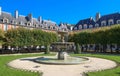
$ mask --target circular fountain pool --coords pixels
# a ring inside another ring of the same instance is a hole
[[[39,63],[46,64],[60,65],[72,65],[84,63],[89,61],[89,59],[84,57],[74,57],[68,56],[66,59],[62,60],[58,60],[57,58],[53,57],[40,57],[35,59],[34,61]]]

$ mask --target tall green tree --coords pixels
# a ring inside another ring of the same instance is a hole
[[[5,37],[5,32],[0,29],[0,47],[3,43],[4,45]]]

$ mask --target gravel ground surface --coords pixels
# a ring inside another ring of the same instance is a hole
[[[84,63],[85,64],[73,65],[49,65],[36,63],[32,61],[30,61],[36,57],[29,57],[31,58],[17,59],[12,61],[8,63],[8,66],[18,69],[31,71],[38,72],[43,72],[43,76],[83,76],[81,75],[85,72],[86,74],[86,72],[95,71],[99,71],[112,68],[116,67],[117,65],[116,63],[110,60],[103,59],[99,58],[89,57],[86,57],[90,59],[90,62]]]

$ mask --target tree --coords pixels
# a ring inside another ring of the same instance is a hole
[[[74,53],[79,54],[81,53],[81,51],[80,46],[78,42],[76,45],[76,52]]]
[[[4,45],[5,38],[4,34],[5,36],[5,32],[0,29],[0,47],[3,43]]]

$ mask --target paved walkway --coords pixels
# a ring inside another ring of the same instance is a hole
[[[8,65],[14,68],[25,70],[29,70],[34,71],[43,72],[43,76],[82,76],[83,72],[96,71],[98,71],[112,68],[116,66],[116,63],[112,61],[104,59],[98,58],[88,57],[90,60],[90,62],[84,64],[74,65],[49,65],[41,64],[30,61],[30,59],[33,59],[33,57],[31,58],[27,58],[14,60],[8,63]]]

